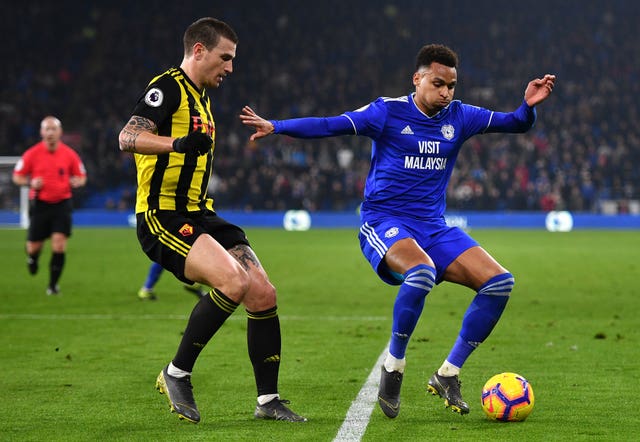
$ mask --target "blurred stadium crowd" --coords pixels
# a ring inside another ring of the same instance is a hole
[[[370,140],[353,136],[313,141],[271,136],[257,144],[248,142],[250,132],[236,118],[245,103],[267,118],[338,114],[358,108],[380,96],[400,96],[411,92],[414,57],[421,45],[434,42],[450,45],[461,56],[456,99],[500,111],[511,111],[519,105],[528,80],[553,72],[558,78],[554,95],[539,107],[537,125],[526,135],[482,135],[467,142],[460,154],[448,194],[448,209],[483,210],[565,210],[590,212],[635,211],[640,194],[640,89],[640,57],[636,35],[640,9],[635,1],[492,1],[458,0],[454,2],[354,0],[328,0],[320,2],[281,1],[201,2],[66,2],[56,2],[23,2],[12,6],[2,17],[2,88],[0,92],[0,155],[19,155],[39,138],[39,121],[49,113],[62,119],[68,143],[78,150],[88,170],[89,184],[77,199],[76,206],[131,210],[135,193],[135,169],[131,155],[119,152],[117,137],[141,91],[153,76],[182,61],[182,31],[195,19],[209,14],[231,23],[240,37],[234,71],[219,90],[210,92],[215,105],[217,143],[211,192],[219,209],[260,210],[304,208],[308,210],[354,210],[360,202],[369,161]]]

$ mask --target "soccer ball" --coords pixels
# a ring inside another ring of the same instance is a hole
[[[534,393],[531,384],[522,376],[518,374],[509,372],[505,372],[496,375],[490,378],[484,385],[481,398],[482,408],[484,412],[490,420],[495,420],[507,422],[524,421],[534,408]]]

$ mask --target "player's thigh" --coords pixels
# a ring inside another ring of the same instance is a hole
[[[487,252],[481,246],[474,246],[464,251],[446,268],[443,279],[450,282],[461,284],[476,290],[494,276],[508,272],[505,268],[501,265]]]
[[[414,238],[403,238],[392,245],[389,249],[384,258],[384,262],[391,271],[401,274],[403,274],[412,268],[420,264],[426,264],[433,267],[434,265],[432,260],[428,255],[417,243]]]
[[[203,226],[216,242],[220,244],[227,252],[247,274],[251,281],[251,287],[256,288],[265,286],[264,281],[268,281],[266,274],[257,257],[251,248],[250,244],[243,229],[219,216],[215,212],[205,211],[197,221]]]
[[[221,291],[227,296],[237,302],[242,300],[250,286],[248,274],[236,260],[210,235],[206,233],[201,233],[193,244],[185,259],[184,272],[185,277],[190,280],[204,283]]]
[[[249,277],[240,264],[225,249],[237,243],[248,242],[242,230],[219,218],[212,212],[183,213],[172,211],[151,210],[137,215],[137,228],[138,238],[143,249],[150,259],[159,263],[182,281],[188,283],[199,282],[216,288],[235,301],[241,301],[249,286]]]
[[[414,256],[423,253],[415,248],[415,234],[412,228],[404,223],[402,219],[386,216],[373,212],[363,213],[363,220],[359,232],[359,239],[361,251],[381,280],[392,285],[398,285],[402,283],[406,265],[412,261]],[[389,251],[398,244],[397,252],[389,257]]]

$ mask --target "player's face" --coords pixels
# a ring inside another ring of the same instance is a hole
[[[199,66],[200,75],[202,86],[207,87],[219,87],[225,77],[233,71],[233,60],[236,54],[236,44],[230,40],[222,37],[217,46],[208,51],[203,46]]]
[[[434,62],[428,67],[422,68],[414,74],[413,81],[416,91],[415,97],[416,105],[425,113],[430,116],[434,115],[449,104],[453,99],[456,83],[457,85],[457,72],[456,68],[447,66]]]

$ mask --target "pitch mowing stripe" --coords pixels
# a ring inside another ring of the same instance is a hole
[[[190,315],[139,315],[97,314],[0,314],[0,320],[16,319],[27,320],[187,320]],[[318,321],[334,321],[338,322],[345,321],[388,321],[389,317],[379,316],[304,316],[287,315],[278,317],[283,321],[307,321],[311,320]],[[241,314],[237,314],[232,316],[227,320],[245,320],[246,315]]]
[[[333,442],[359,442],[362,438],[368,425],[372,411],[377,401],[377,397],[380,375],[380,367],[383,363],[389,348],[388,344],[380,355],[368,377],[348,411],[344,421]]]

